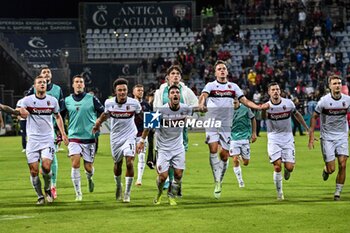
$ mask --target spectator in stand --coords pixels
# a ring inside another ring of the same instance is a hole
[[[251,99],[252,95],[255,93],[256,89],[256,77],[257,75],[251,68],[248,74],[248,81],[249,89],[248,98]]]

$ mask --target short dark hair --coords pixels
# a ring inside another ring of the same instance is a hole
[[[74,81],[76,78],[80,78],[84,80],[85,83],[85,80],[83,76],[81,75],[76,75],[72,77],[72,83],[74,83]]]
[[[271,86],[279,85],[278,86],[280,85],[276,82],[272,82],[268,84],[268,90],[269,90]]]
[[[44,66],[40,69],[40,73],[44,70],[45,70],[49,69],[51,72],[50,68],[48,66]]]
[[[118,85],[125,85],[123,84],[128,85],[128,81],[126,79],[122,78],[120,78],[116,79],[113,83],[113,87],[114,91],[116,87]]]
[[[170,92],[172,89],[178,89],[180,92],[180,90],[179,86],[175,85],[173,85],[169,87],[168,92],[168,96]]]
[[[214,65],[214,70],[216,70],[216,66],[220,64],[224,64],[227,68],[227,65],[225,61],[221,60],[217,60]]]
[[[133,91],[135,88],[143,88],[145,87],[141,84],[137,84],[133,87]]]
[[[179,72],[182,76],[182,70],[180,66],[178,65],[171,65],[167,70],[166,74],[169,75],[172,70],[176,70],[179,71]]]

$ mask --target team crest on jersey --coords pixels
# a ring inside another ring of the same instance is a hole
[[[283,109],[284,110],[286,110],[286,106],[284,104]]]
[[[76,107],[76,111],[79,111],[79,107]]]
[[[342,102],[343,107],[347,106],[346,105],[345,101]]]
[[[36,105],[36,101],[34,101],[33,104]]]
[[[50,101],[47,101],[47,105],[50,106],[51,105]]]
[[[228,87],[230,89],[233,87],[229,84]]]
[[[162,168],[160,164],[158,167],[158,171],[161,171]]]
[[[127,111],[130,110],[130,106],[127,105],[126,108]]]
[[[332,103],[330,103],[330,106],[332,106]]]

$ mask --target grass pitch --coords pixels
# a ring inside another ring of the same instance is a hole
[[[67,157],[67,149],[58,153],[59,167],[57,191],[59,196],[52,205],[35,206],[36,196],[29,180],[29,170],[26,163],[25,153],[21,153],[20,137],[0,137],[0,232],[7,232],[124,232],[192,232],[308,232],[349,232],[350,192],[349,185],[345,184],[340,202],[333,201],[333,193],[335,189],[335,174],[331,175],[328,181],[324,182],[321,177],[323,164],[319,143],[314,150],[308,150],[307,146],[308,136],[296,136],[296,166],[289,181],[283,180],[285,201],[277,201],[275,188],[272,179],[273,169],[268,160],[266,145],[266,134],[262,134],[255,143],[251,145],[251,161],[248,167],[242,167],[246,188],[239,189],[232,168],[232,160],[225,176],[221,198],[217,201],[213,196],[214,183],[209,163],[208,147],[204,142],[205,137],[203,133],[190,133],[190,148],[186,156],[186,169],[183,181],[183,198],[178,200],[178,206],[169,206],[165,194],[161,206],[154,206],[152,202],[156,194],[156,172],[146,167],[142,187],[133,186],[130,204],[115,201],[115,184],[113,176],[113,164],[110,152],[108,135],[101,135],[99,151],[95,160],[95,190],[92,194],[88,192],[85,175],[81,167],[83,202],[74,202],[75,194],[70,178],[70,161]],[[137,171],[137,159],[135,165],[135,178]]]

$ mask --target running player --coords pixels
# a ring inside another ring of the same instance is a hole
[[[307,132],[308,128],[301,114],[296,109],[292,100],[281,97],[281,91],[277,82],[273,82],[268,85],[268,93],[270,97],[268,104],[270,105],[270,109],[262,112],[264,120],[266,118],[268,143],[268,154],[270,161],[274,167],[273,179],[276,187],[278,200],[283,200],[284,196],[282,186],[282,176],[281,172],[282,168],[282,162],[284,165],[284,177],[286,181],[290,178],[290,174],[293,170],[295,165],[295,149],[294,140],[291,123],[291,114],[294,114],[295,117]]]
[[[44,189],[46,196],[47,202],[53,202],[53,196],[50,189],[51,177],[51,165],[55,151],[54,142],[53,113],[54,115],[63,140],[66,145],[68,144],[68,140],[64,130],[63,121],[59,113],[59,106],[57,100],[53,97],[49,95],[46,95],[47,82],[45,77],[41,76],[37,76],[34,81],[34,86],[36,90],[36,93],[26,97],[22,100],[20,111],[22,116],[27,118],[27,129],[28,139],[26,151],[27,160],[30,171],[32,184],[37,194],[38,198],[37,204],[45,204],[44,197],[42,192],[40,179],[38,175],[39,169],[39,160],[42,160],[42,173],[44,181]]]
[[[62,90],[58,85],[52,83],[52,74],[51,69],[47,68],[49,67],[43,67],[40,72],[40,76],[42,76],[46,78],[47,82],[47,89],[46,93],[51,96],[55,97],[58,102],[60,109],[61,113],[65,110],[64,103],[64,98]],[[57,142],[56,143],[54,157],[51,167],[52,174],[51,181],[51,190],[52,194],[55,199],[57,198],[57,186],[58,164],[58,160],[56,154],[56,153],[58,149]],[[35,94],[36,90],[34,85],[28,91],[27,95]],[[57,138],[56,132],[57,132],[56,122],[54,122],[55,134],[55,138]],[[62,117],[64,118],[63,114]]]
[[[316,121],[320,116],[321,130],[320,128],[322,154],[325,165],[322,175],[325,182],[328,178],[335,170],[335,160],[337,157],[338,165],[338,173],[336,179],[336,187],[334,195],[334,200],[338,201],[345,182],[346,174],[346,164],[349,153],[348,152],[348,133],[347,114],[349,111],[350,101],[350,97],[341,93],[342,85],[341,78],[335,74],[329,77],[328,85],[331,91],[330,93],[322,97],[317,104],[311,120],[309,139],[309,147],[310,149],[314,147],[314,130],[316,125]]]
[[[254,113],[248,108],[240,103],[236,97],[234,100],[234,110],[232,122],[231,133],[230,150],[230,154],[233,158],[233,170],[238,182],[239,187],[241,188],[245,187],[242,175],[242,170],[240,164],[240,158],[242,161],[244,166],[247,166],[249,164],[250,156],[250,140],[253,144],[257,139],[256,130],[256,122]],[[250,128],[252,130],[246,130]]]
[[[82,197],[80,173],[80,158],[83,158],[86,177],[87,176],[89,192],[93,192],[94,188],[94,183],[92,178],[94,174],[94,167],[93,167],[95,152],[95,134],[92,133],[92,129],[96,121],[97,115],[104,113],[104,107],[97,98],[90,94],[85,92],[85,85],[83,76],[77,75],[72,78],[72,84],[74,91],[74,93],[65,98],[65,104],[68,115],[69,124],[68,125],[68,132],[69,146],[68,144],[69,155],[72,164],[71,175],[72,182],[75,190],[76,197],[76,201],[81,201]]]
[[[228,82],[227,78],[228,72],[225,61],[218,60],[214,66],[216,80],[212,82],[207,83],[203,90],[201,95],[199,98],[199,110],[203,112],[208,111],[205,116],[208,118],[214,119],[222,122],[222,127],[218,128],[206,128],[206,143],[208,144],[210,153],[210,163],[212,170],[215,184],[214,193],[214,197],[218,199],[221,195],[222,183],[227,167],[227,161],[229,157],[229,148],[233,111],[233,101],[236,96],[239,101],[248,107],[254,109],[266,109],[269,107],[267,103],[259,106],[247,99],[243,94],[242,90],[234,83]],[[220,143],[222,149],[220,153],[220,160],[217,154]]]

